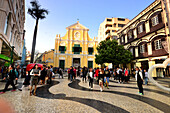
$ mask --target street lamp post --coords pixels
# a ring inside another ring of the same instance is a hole
[[[14,48],[16,47],[12,46],[11,45],[12,50],[11,51],[11,55],[10,64],[14,63],[13,62],[13,56]]]

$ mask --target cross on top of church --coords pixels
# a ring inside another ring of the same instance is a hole
[[[77,17],[77,23],[79,23],[79,19]]]

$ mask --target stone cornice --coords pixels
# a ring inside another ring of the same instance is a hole
[[[155,0],[155,1],[142,11],[130,21],[122,28],[119,30],[118,30],[117,34],[118,32],[118,34],[124,30],[136,21],[140,18],[147,13],[156,6],[160,3],[160,0]]]

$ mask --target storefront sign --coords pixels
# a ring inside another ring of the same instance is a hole
[[[10,58],[2,54],[0,54],[0,58],[5,60],[10,61]]]

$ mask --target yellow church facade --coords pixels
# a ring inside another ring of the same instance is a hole
[[[71,67],[69,66],[79,67],[77,66],[84,67],[82,66],[90,67],[94,68],[98,66],[95,62],[95,54],[97,54],[97,52],[96,48],[98,44],[97,37],[94,37],[94,39],[90,38],[88,33],[89,29],[84,26],[78,22],[66,28],[67,32],[66,32],[65,36],[61,37],[57,33],[55,41],[54,61],[54,66],[63,68],[63,69]]]

